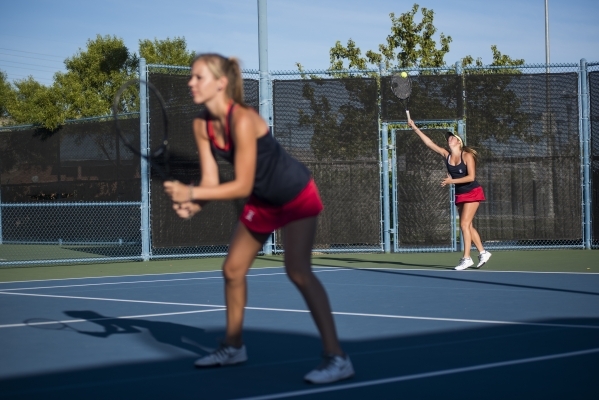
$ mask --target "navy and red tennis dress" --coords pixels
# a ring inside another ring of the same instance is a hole
[[[282,147],[269,132],[257,140],[257,158],[256,169],[252,193],[241,214],[239,219],[248,229],[254,232],[268,234],[293,221],[318,215],[324,208],[316,186],[307,167],[291,156]],[[236,104],[232,103],[229,108],[226,119],[225,131],[225,144],[224,148],[217,145],[211,120],[206,117],[206,126],[211,145],[212,155],[220,157],[232,164],[234,163],[235,146],[232,140],[230,129],[233,110]]]
[[[455,204],[470,202],[478,202],[486,200],[483,190],[479,183],[475,180],[471,182],[455,184]],[[463,161],[462,152],[460,156],[460,162],[455,166],[450,164],[449,162],[451,155],[450,153],[445,160],[447,169],[452,179],[458,179],[467,176],[468,172],[466,164]]]

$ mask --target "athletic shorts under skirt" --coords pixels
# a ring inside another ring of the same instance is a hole
[[[305,187],[293,200],[280,206],[276,206],[270,205],[261,201],[252,195],[244,207],[239,219],[250,231],[258,233],[267,234],[281,228],[291,222],[305,218],[317,216],[324,209],[316,184],[312,178]]]
[[[486,200],[483,189],[479,186],[466,193],[460,194],[455,194],[455,205],[469,202],[480,202]]]

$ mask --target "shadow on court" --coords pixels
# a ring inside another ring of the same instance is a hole
[[[427,268],[434,270],[454,270],[455,265],[426,264],[409,262],[393,261],[386,260],[382,261],[372,260],[370,259],[366,260],[358,258],[347,258],[325,257],[312,257],[312,263],[316,266],[328,266],[326,261],[337,261],[330,266],[338,267],[340,262],[348,264],[362,263],[383,265],[401,267]]]
[[[414,335],[403,335],[355,341],[344,341],[343,345],[352,358],[357,374],[354,379],[327,386],[314,386],[303,383],[302,376],[318,363],[319,340],[314,336],[267,330],[246,329],[244,334],[250,360],[243,365],[211,369],[193,369],[193,360],[215,346],[224,332],[210,332],[200,327],[142,319],[112,318],[90,310],[64,312],[71,318],[86,319],[98,329],[80,331],[65,333],[61,343],[48,343],[60,357],[71,357],[78,351],[78,335],[95,338],[93,343],[98,355],[98,367],[24,376],[0,381],[0,397],[19,399],[43,397],[100,399],[109,398],[230,399],[364,383],[390,378],[406,377],[398,382],[390,382],[322,393],[312,393],[303,398],[342,399],[362,399],[368,397],[385,399],[442,398],[593,398],[599,389],[599,381],[595,378],[599,367],[599,352],[565,357],[546,358],[556,355],[599,348],[599,329],[511,325],[489,325]],[[119,335],[131,335],[161,348],[166,344],[185,351],[142,363],[101,365],[102,354]],[[599,318],[533,321],[539,323],[599,326]],[[23,354],[28,358],[35,363],[36,354]],[[511,361],[510,365],[489,365]],[[465,367],[473,367],[467,371],[455,371]]]

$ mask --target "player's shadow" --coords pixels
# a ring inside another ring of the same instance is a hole
[[[209,336],[204,329],[186,325],[168,322],[134,318],[116,318],[103,315],[94,311],[86,310],[75,310],[63,312],[69,317],[80,320],[85,320],[102,328],[102,330],[81,330],[70,324],[72,328],[81,334],[99,338],[108,338],[115,335],[138,334],[148,332],[156,342],[169,345],[198,354],[204,354],[218,345],[217,339]],[[209,343],[213,346],[204,346],[199,343]]]

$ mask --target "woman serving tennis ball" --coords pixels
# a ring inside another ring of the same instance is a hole
[[[242,326],[247,296],[246,274],[265,241],[274,230],[282,228],[285,251],[285,267],[288,276],[298,289],[306,302],[321,336],[324,348],[323,363],[304,377],[309,383],[329,383],[354,376],[353,364],[340,347],[327,294],[311,268],[311,253],[316,231],[317,217],[323,207],[317,188],[308,169],[302,164],[287,154],[270,133],[268,125],[257,112],[244,104],[241,72],[238,60],[215,54],[200,54],[193,60],[189,85],[194,103],[205,105],[205,111],[193,120],[193,130],[199,154],[201,169],[201,183],[197,186],[189,186],[176,181],[163,183],[165,190],[172,200],[174,209],[181,218],[189,218],[198,212],[207,201],[249,198],[240,216],[240,222],[234,230],[227,255],[222,268],[225,282],[226,314],[227,321],[226,336],[219,349],[195,361],[196,367],[208,367],[241,363],[247,360],[246,348],[242,339]],[[224,183],[219,182],[217,155],[234,165],[235,177],[232,181]]]
[[[484,250],[480,237],[472,222],[481,201],[485,201],[483,189],[475,179],[477,155],[476,151],[464,145],[462,139],[452,132],[447,130],[446,134],[449,151],[438,146],[415,125],[410,118],[407,123],[430,149],[443,156],[448,172],[448,177],[441,182],[442,187],[451,184],[455,184],[455,202],[460,218],[460,225],[464,246],[464,254],[455,270],[464,270],[474,265],[470,256],[471,242],[475,245],[479,253],[479,261],[475,268],[480,268],[490,259],[491,253]]]

